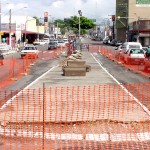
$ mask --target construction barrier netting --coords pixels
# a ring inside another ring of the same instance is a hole
[[[101,85],[61,87],[45,87],[37,89],[26,89],[19,91],[0,91],[0,149],[7,150],[12,150],[16,149],[21,150],[68,150],[87,149],[91,150],[100,149],[104,150],[109,149],[122,150],[138,150],[136,149],[145,150],[150,149],[150,91],[149,93],[150,83],[137,83],[135,84],[121,85],[113,84]]]

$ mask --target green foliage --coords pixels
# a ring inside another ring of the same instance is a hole
[[[58,29],[59,27],[62,34],[63,34],[67,31],[71,30],[76,34],[80,33],[79,32],[79,17],[77,16],[72,16],[69,18],[65,18],[64,20],[58,19],[53,22],[49,22],[49,26],[50,24],[54,24],[57,28],[58,25]],[[86,30],[94,28],[97,25],[93,23],[93,21],[83,16],[81,16],[80,19],[80,30],[81,34],[85,34],[86,32]],[[36,19],[36,21],[37,25],[40,25],[40,21],[36,16],[32,17]]]
[[[32,17],[36,19],[36,24],[37,26],[40,25],[40,21],[39,20],[36,16]]]

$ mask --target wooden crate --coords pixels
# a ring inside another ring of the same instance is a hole
[[[67,62],[67,66],[72,67],[82,67],[86,65],[86,61],[80,60],[68,60]]]
[[[86,67],[64,67],[63,70],[63,75],[66,76],[86,76]]]

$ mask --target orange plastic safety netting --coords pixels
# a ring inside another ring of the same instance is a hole
[[[150,98],[149,90],[150,86],[150,83],[141,83],[137,84],[121,85],[112,84],[106,85],[84,86],[60,87],[53,87],[37,89],[27,89],[20,91],[0,91],[0,149],[4,149],[14,150],[12,149],[27,150],[32,149],[39,150],[44,149],[42,150],[54,149],[58,150],[62,149],[66,150],[79,149],[87,149],[91,150],[96,149],[122,149],[126,150],[139,149],[150,149],[150,104],[149,106]]]
[[[8,59],[4,59],[3,61],[3,65],[0,65],[0,89],[2,89],[13,83],[21,77],[25,75],[30,73],[30,70],[33,65],[37,62],[39,61],[43,61],[52,60],[57,58],[63,53],[66,51],[65,48],[66,47],[59,47],[55,50],[49,50],[43,51],[45,50],[40,51],[38,58],[36,58],[34,57],[36,56],[31,53],[28,54],[22,58],[16,58],[12,56],[12,57]]]
[[[101,54],[109,59],[114,61],[120,64],[121,64],[131,70],[135,72],[137,72],[143,74],[145,76],[150,77],[150,59],[144,58],[146,59],[142,59],[140,62],[140,59],[136,58],[135,59],[131,59],[127,58],[128,61],[125,61],[125,57],[127,57],[125,53],[121,51],[113,49],[107,48],[109,47],[101,46],[97,46],[99,50],[99,51]]]

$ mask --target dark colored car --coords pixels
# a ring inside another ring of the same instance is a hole
[[[117,41],[114,39],[110,42],[111,47],[112,46],[115,46]]]
[[[115,45],[115,46],[119,46],[123,44],[121,40],[116,40]]]
[[[57,48],[57,43],[55,42],[49,42],[48,46],[48,50],[55,49]]]
[[[103,39],[103,44],[109,44],[110,43],[110,39],[107,37]]]

